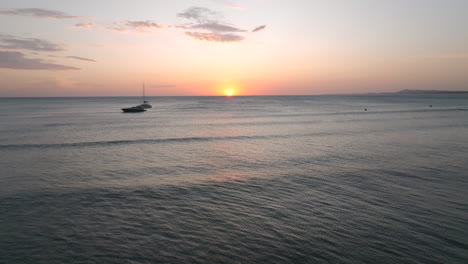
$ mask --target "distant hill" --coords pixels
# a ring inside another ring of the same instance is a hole
[[[405,89],[395,93],[402,94],[445,94],[450,93],[448,94],[459,93],[468,93],[468,91],[453,91],[435,90],[413,90]]]

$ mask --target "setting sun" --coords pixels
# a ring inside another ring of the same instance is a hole
[[[219,94],[229,97],[240,94],[239,85],[236,84],[231,82],[226,82],[224,83],[223,83],[218,86],[219,88]]]

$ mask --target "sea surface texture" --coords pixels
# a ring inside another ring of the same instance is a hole
[[[150,97],[153,108],[143,113],[122,113],[120,108],[139,104],[138,98],[0,98],[0,263],[412,263],[468,263],[468,94],[438,94],[431,95],[290,96],[286,97]]]

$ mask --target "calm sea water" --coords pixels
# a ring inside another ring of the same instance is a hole
[[[468,94],[439,95],[294,96],[290,97],[155,97],[150,99],[154,107],[144,113],[124,114],[119,108],[138,104],[137,98],[70,98],[0,99],[0,263],[468,263]]]

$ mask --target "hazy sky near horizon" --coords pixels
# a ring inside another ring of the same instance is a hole
[[[352,93],[397,91],[403,89],[468,90],[468,1],[462,0],[243,0],[132,0],[73,1],[53,0],[1,0],[0,5],[0,96],[105,96],[140,95],[142,82],[146,83],[148,95],[221,95],[231,92],[235,95]]]

